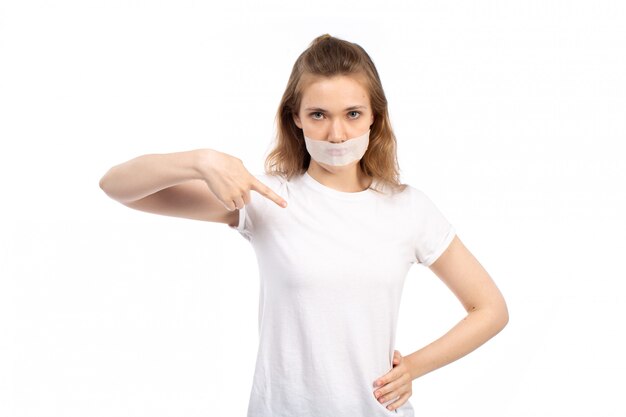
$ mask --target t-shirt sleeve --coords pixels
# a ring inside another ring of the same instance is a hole
[[[251,241],[255,234],[256,229],[265,216],[264,213],[267,209],[268,203],[275,204],[259,193],[253,190],[250,190],[250,202],[239,210],[239,220],[237,226],[229,226],[230,228],[239,232],[246,240]],[[265,174],[252,174],[263,183],[271,188],[276,192],[280,181],[276,176]]]
[[[456,233],[454,226],[449,222],[443,214],[428,196],[420,190],[411,186],[412,196],[413,229],[415,234],[413,248],[416,262],[421,264],[427,267],[433,264],[448,247]]]
[[[252,202],[239,209],[239,220],[237,226],[228,226],[231,228],[239,232],[246,240],[250,241],[253,233],[254,227],[254,215],[251,216],[253,210],[251,206]],[[255,193],[252,190],[251,193]],[[252,201],[252,195],[251,198]]]

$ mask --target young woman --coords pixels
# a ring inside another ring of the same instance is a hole
[[[159,214],[228,224],[252,244],[259,262],[260,280],[258,356],[249,399],[248,417],[340,417],[413,416],[412,381],[471,352],[498,333],[508,322],[507,304],[490,276],[459,239],[453,227],[423,192],[398,180],[395,137],[389,121],[386,98],[376,69],[368,54],[358,45],[325,34],[315,39],[296,61],[277,113],[277,137],[274,150],[266,157],[265,173],[252,176],[238,158],[209,148],[166,154],[146,154],[111,168],[99,182],[106,194],[131,208]],[[406,274],[414,262],[428,267],[448,286],[467,311],[467,316],[442,337],[405,357],[394,348],[399,303]]]

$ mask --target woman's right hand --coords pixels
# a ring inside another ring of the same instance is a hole
[[[269,187],[261,182],[247,170],[240,159],[231,155],[212,149],[206,149],[201,154],[198,163],[197,168],[210,190],[221,203],[230,211],[243,208],[244,205],[250,203],[250,192],[252,189],[282,207],[287,207],[287,202]]]

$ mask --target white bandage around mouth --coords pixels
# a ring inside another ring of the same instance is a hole
[[[333,143],[323,140],[314,140],[304,136],[307,150],[313,159],[319,162],[335,166],[342,166],[361,159],[368,147],[369,143],[369,136],[371,129],[367,129],[369,130],[360,136],[347,140],[342,143]]]

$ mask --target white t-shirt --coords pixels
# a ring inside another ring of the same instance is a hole
[[[260,276],[259,313],[259,345],[249,402],[247,417],[352,417],[415,416],[410,400],[393,412],[385,408],[396,399],[380,404],[374,396],[374,381],[391,370],[398,313],[404,281],[411,264],[431,265],[449,245],[455,234],[454,228],[425,194],[412,186],[395,195],[378,193],[371,189],[358,192],[342,192],[324,185],[306,173],[289,181],[279,176],[260,174],[254,175],[287,201],[289,207],[283,208],[255,191],[250,192],[251,201],[240,212],[236,230],[250,242],[256,254]]]

